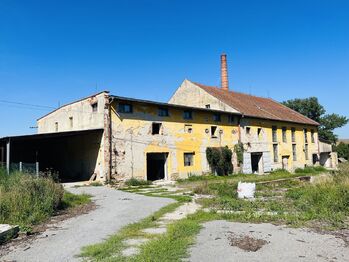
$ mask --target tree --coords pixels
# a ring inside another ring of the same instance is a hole
[[[281,103],[286,106],[304,115],[320,124],[319,129],[319,136],[327,140],[332,142],[334,144],[337,142],[338,138],[334,133],[334,129],[342,127],[347,124],[349,120],[347,117],[336,114],[327,114],[325,109],[318,101],[317,97],[309,97],[311,98],[287,100]]]
[[[338,144],[335,148],[338,154],[338,157],[340,157],[344,158],[348,160],[349,158],[349,144],[346,144],[342,142]]]
[[[211,168],[212,172],[218,175],[228,175],[232,173],[233,172],[232,159],[232,150],[230,149],[226,146],[227,147],[210,147],[206,149],[206,157]]]

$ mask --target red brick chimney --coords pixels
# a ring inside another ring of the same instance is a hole
[[[228,75],[227,68],[227,59],[226,54],[223,53],[221,56],[221,88],[226,91],[229,91]]]

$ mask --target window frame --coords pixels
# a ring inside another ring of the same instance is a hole
[[[126,103],[120,102],[118,105],[118,113],[128,114],[132,114],[133,112],[133,105],[130,103]],[[129,110],[125,110],[128,106],[129,108]]]
[[[221,122],[221,118],[222,120],[221,115],[220,113],[214,113],[213,116],[213,121],[216,122]]]
[[[194,166],[194,162],[195,152],[184,152],[183,154],[183,158],[184,162],[183,163],[185,167],[189,167]],[[187,157],[189,157],[191,158],[188,162],[187,159],[188,161]]]
[[[158,110],[158,116],[161,117],[168,117],[170,116],[169,111],[169,109],[165,107],[159,107]],[[165,112],[167,113],[162,113]]]
[[[192,120],[193,118],[193,111],[191,110],[184,110],[183,113],[183,119],[188,120]],[[189,116],[187,118],[186,114],[188,114],[189,112]]]

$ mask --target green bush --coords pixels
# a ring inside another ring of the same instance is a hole
[[[212,171],[212,173],[220,175],[228,175],[232,173],[233,172],[232,157],[232,150],[230,149],[226,146],[227,147],[219,147],[215,148],[211,147],[206,149],[206,155],[207,159]]]
[[[0,170],[0,223],[17,224],[21,226],[21,228],[27,228],[44,220],[51,216],[59,206],[63,197],[64,191],[62,186],[56,183],[50,178],[37,177],[17,172],[9,175],[3,170]]]
[[[139,179],[135,178],[131,178],[125,181],[125,185],[130,186],[134,186],[151,185],[152,183],[152,182],[147,180]]]

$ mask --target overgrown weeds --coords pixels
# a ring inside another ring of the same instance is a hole
[[[55,182],[51,177],[38,177],[18,172],[15,172],[8,175],[5,170],[0,169],[0,223],[11,224],[16,224],[20,226],[21,230],[28,231],[32,226],[44,221],[54,214],[58,209],[72,207],[77,205],[80,203],[85,203],[87,196],[76,196],[70,193],[65,193],[63,188],[60,184]]]

